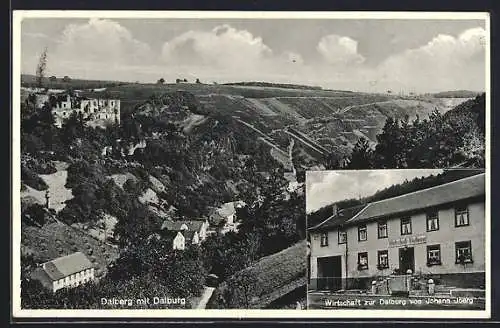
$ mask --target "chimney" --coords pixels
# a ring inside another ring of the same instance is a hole
[[[333,204],[332,207],[332,216],[336,216],[338,212],[338,208],[337,204]]]

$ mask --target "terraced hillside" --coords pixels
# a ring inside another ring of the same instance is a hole
[[[312,159],[323,156],[317,152],[317,148],[324,148],[327,153],[335,153],[341,156],[348,155],[359,137],[365,137],[372,142],[376,141],[375,137],[381,130],[388,116],[400,119],[407,115],[411,120],[418,116],[424,118],[436,109],[443,113],[468,99],[469,98],[438,97],[431,95],[419,97],[403,97],[390,95],[316,89],[301,89],[240,85],[217,85],[181,83],[160,85],[148,84],[130,84],[106,88],[106,92],[112,96],[121,99],[123,113],[135,112],[137,104],[152,96],[177,91],[184,91],[195,96],[197,104],[204,114],[232,117],[249,124],[241,124],[250,134],[256,131],[261,140],[272,148],[279,147],[284,151],[290,137],[299,141],[296,146]],[[289,126],[309,137],[309,145],[300,141],[297,135],[283,134]],[[191,131],[195,127],[206,122],[206,117],[198,116],[189,119],[187,131]]]

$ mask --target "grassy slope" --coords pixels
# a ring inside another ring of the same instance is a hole
[[[238,272],[218,287],[209,303],[209,307],[217,308],[217,295],[223,294],[228,285],[228,281],[235,278],[243,273],[248,273],[256,278],[258,282],[252,287],[251,303],[250,308],[265,308],[272,302],[297,288],[306,285],[306,272],[307,268],[306,257],[306,242],[302,241],[290,247],[275,254],[264,257],[249,267]]]
[[[44,261],[70,254],[77,251],[80,251],[87,255],[89,258],[97,267],[96,273],[99,275],[106,270],[107,265],[118,256],[118,249],[103,243],[95,239],[83,232],[59,222],[48,223],[41,228],[29,226],[23,226],[22,231],[21,243],[22,253],[32,253],[37,261]]]

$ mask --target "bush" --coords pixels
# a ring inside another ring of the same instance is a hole
[[[48,186],[42,178],[38,176],[35,172],[29,169],[22,165],[21,170],[21,178],[23,183],[37,190],[43,191],[48,189]]]
[[[22,211],[22,216],[24,220],[28,225],[33,225],[31,224],[42,226],[46,223],[46,212],[45,208],[41,205],[36,203],[30,205]]]

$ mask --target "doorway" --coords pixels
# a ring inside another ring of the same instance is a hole
[[[342,267],[341,256],[331,256],[329,257],[322,257],[317,259],[318,267],[318,277],[317,286],[318,290],[338,290],[342,288]]]
[[[410,269],[414,274],[415,270],[414,248],[412,247],[405,247],[399,249],[399,267],[401,271],[401,273],[406,274],[407,270]]]

